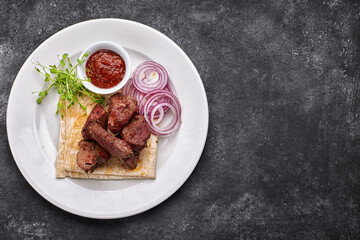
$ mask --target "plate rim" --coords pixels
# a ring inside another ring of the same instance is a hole
[[[139,214],[151,209],[160,204],[174,194],[188,179],[196,167],[201,157],[206,143],[209,125],[209,112],[208,101],[204,85],[200,75],[192,61],[184,51],[171,39],[161,32],[156,29],[146,25],[145,24],[130,20],[117,18],[99,18],[97,19],[93,19],[80,22],[70,25],[58,31],[50,36],[31,52],[29,56],[26,58],[13,81],[8,100],[6,114],[6,130],[9,147],[14,160],[18,168],[25,179],[36,192],[46,200],[57,207],[67,212],[83,217],[97,219],[114,219],[123,218]],[[146,28],[167,39],[169,43],[176,47],[193,69],[196,75],[199,77],[201,86],[201,94],[205,101],[204,101],[206,108],[205,121],[206,125],[204,129],[206,130],[204,139],[202,140],[201,149],[196,157],[197,160],[193,162],[189,171],[170,190],[155,201],[151,202],[147,205],[134,211],[124,215],[114,214],[101,215],[87,212],[83,212],[69,207],[51,197],[44,191],[37,186],[21,164],[21,160],[17,161],[14,156],[11,137],[11,133],[9,134],[8,124],[9,120],[9,108],[14,90],[14,86],[19,74],[25,66],[25,63],[32,57],[33,53],[43,46],[46,42],[70,28],[95,22],[100,22],[113,21],[122,22],[139,25]]]

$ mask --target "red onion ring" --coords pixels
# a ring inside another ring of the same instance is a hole
[[[145,94],[144,94],[140,92],[134,87],[132,78],[130,78],[123,88],[122,92],[124,95],[128,95],[134,97],[137,101],[140,114],[143,114],[142,106],[145,104],[146,99],[144,99]],[[169,109],[167,106],[164,106],[164,112],[157,112],[155,116],[157,118],[163,117],[162,115],[167,113]],[[164,89],[172,93],[174,93],[173,92],[169,84],[167,84]],[[167,101],[167,102],[171,102],[172,101],[168,98],[164,97],[163,99],[159,99],[160,102]],[[162,120],[157,120],[160,121]]]
[[[128,80],[128,81],[123,88],[123,92],[121,92],[125,95],[128,95],[134,97],[137,101],[139,107],[139,104],[142,100],[145,94],[142,93],[138,91],[137,90],[133,85],[133,81],[132,78]]]
[[[130,95],[127,93],[129,93],[129,89],[132,84],[132,78],[130,78],[127,82],[122,89],[122,94],[126,95]]]
[[[133,79],[131,77],[126,84],[123,89],[123,93],[124,95],[128,95],[133,97],[137,100],[139,111],[140,114],[144,114],[144,110],[143,107],[146,101],[146,98],[151,95],[150,94],[145,97],[144,99],[145,94],[144,94],[140,92],[134,87],[133,83]],[[168,111],[170,107],[164,106],[163,109],[157,109],[160,110],[156,112],[155,117],[156,118],[158,118],[157,122],[161,122],[164,116]],[[159,99],[159,102],[168,102],[171,103],[171,99],[167,97],[163,97]],[[170,93],[174,93],[173,92],[169,84],[163,89],[169,91]],[[158,102],[154,102],[154,103],[150,108],[151,110],[154,105],[158,103]]]
[[[139,107],[138,105],[140,113],[141,114],[143,114],[144,111],[143,110],[144,105],[147,100],[147,98],[152,94],[146,94],[148,95],[144,95],[142,100],[143,101],[139,102]],[[165,96],[165,97],[159,99],[158,102],[167,102],[171,103],[171,99]],[[173,94],[173,92],[170,86],[171,85],[167,85],[164,89],[166,92],[166,90]],[[164,106],[164,111],[165,111],[164,113],[166,114],[168,110],[169,110],[167,106]],[[157,118],[157,115],[156,116]]]
[[[137,101],[140,114],[143,114],[151,132],[160,136],[170,134],[177,130],[181,124],[181,107],[179,102],[168,82],[168,76],[166,70],[159,64],[151,61],[147,61],[139,65],[135,70],[132,78],[128,80],[123,89],[123,94],[134,97]],[[171,119],[166,125],[160,126],[160,124],[164,119],[166,114],[170,109],[173,114]],[[151,83],[151,79],[147,79],[146,75],[153,74],[151,73],[156,73],[158,77],[157,81]]]
[[[181,121],[178,109],[169,103],[164,102],[159,104],[152,109],[154,110],[148,113],[144,114],[145,120],[148,124],[151,132],[160,136],[162,135],[166,135],[170,134],[174,132],[180,127]],[[160,122],[159,121],[154,119],[155,113],[159,109],[160,109],[165,106],[167,106],[173,113],[173,117],[170,122],[166,125],[161,127],[159,126]]]
[[[133,84],[135,88],[139,91],[143,93],[147,93],[153,90],[162,89],[164,89],[168,83],[168,74],[165,68],[161,65],[160,64],[153,61],[146,61],[141,64],[134,70],[133,75]],[[150,78],[151,74],[156,74],[158,80],[154,81]]]
[[[158,135],[165,135],[170,134],[177,130],[180,126],[181,122],[181,107],[179,102],[175,95],[167,91],[163,90],[155,90],[148,93],[144,98],[148,97],[145,104],[143,108],[144,114],[145,119],[149,126],[151,132]],[[166,107],[173,112],[173,117],[170,123],[165,126],[160,127],[159,124],[163,119],[162,117],[160,122],[159,119],[155,122],[155,113],[159,111],[161,107]],[[167,102],[162,102],[158,103],[153,106],[154,103],[165,97],[171,98],[171,103]]]
[[[156,119],[157,120],[153,122],[156,124],[160,123],[163,119],[165,115],[165,112],[163,107],[160,107],[155,110],[154,111],[154,116]],[[152,112],[154,108],[153,107],[150,111]],[[160,104],[156,104],[155,106],[159,105]]]

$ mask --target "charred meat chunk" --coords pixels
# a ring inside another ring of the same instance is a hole
[[[126,159],[124,159],[124,162],[128,168],[133,169],[135,169],[137,166],[138,161],[139,157],[139,152],[135,152],[134,155]]]
[[[143,115],[136,115],[131,121],[129,124],[125,126],[121,132],[121,138],[125,141],[131,146],[134,151],[141,151],[145,146],[146,142],[149,138],[150,136],[150,132],[147,124]]]
[[[129,158],[125,159],[124,160],[125,163],[129,168],[134,169],[136,168],[141,150],[145,147],[146,143],[150,136],[150,132],[148,128],[148,126],[143,115],[136,115],[131,121],[130,123],[125,126],[121,132],[121,138],[131,146],[134,153],[134,155]]]
[[[111,156],[118,158],[122,158],[122,159],[131,157],[133,154],[131,147],[124,141],[114,136],[101,127],[98,123],[94,122],[90,122],[87,126],[87,130],[89,131],[90,137],[94,140],[107,151],[109,152]]]
[[[84,139],[91,140],[91,139],[87,126],[90,122],[95,122],[99,124],[102,128],[106,130],[107,128],[108,114],[100,104],[96,104],[92,110],[83,127],[82,131],[82,135]]]
[[[81,140],[78,144],[80,147],[80,151],[77,153],[76,158],[77,165],[81,168],[86,172],[91,172],[98,166],[108,161],[110,157],[109,153],[104,150],[100,145],[93,141],[83,140]]]
[[[137,102],[134,98],[130,96],[126,96],[119,93],[117,93],[110,97],[109,115],[108,120],[108,129],[115,134],[119,133],[123,128],[131,119],[132,117],[138,113]]]

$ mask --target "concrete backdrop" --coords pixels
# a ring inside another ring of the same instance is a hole
[[[7,239],[261,239],[357,239],[360,234],[359,197],[360,169],[360,86],[359,82],[360,44],[360,2],[336,0],[308,1],[284,0],[262,1],[113,1],[37,1],[1,1],[0,18],[0,152],[0,238]],[[115,220],[92,220],[70,214],[52,205],[35,192],[22,176],[12,157],[6,135],[6,109],[10,90],[16,75],[25,60],[39,44],[61,29],[81,21],[105,17],[130,19],[150,26],[167,35],[185,51],[198,69],[207,93],[210,113],[210,124],[206,145],[198,165],[188,180],[174,195],[157,207],[136,216]]]

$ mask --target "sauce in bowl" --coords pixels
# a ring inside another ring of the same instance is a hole
[[[124,59],[120,55],[113,51],[105,49],[101,49],[90,55],[87,61],[85,70],[87,77],[91,79],[91,83],[96,86],[100,88],[110,88],[115,86],[119,84],[124,77],[126,69]]]

